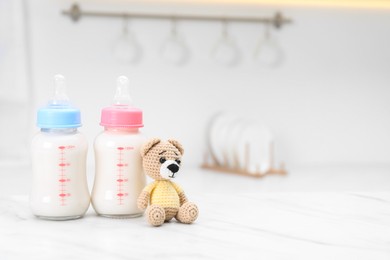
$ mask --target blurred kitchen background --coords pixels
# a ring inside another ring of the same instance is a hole
[[[176,20],[176,29],[188,51],[187,61],[177,65],[162,59],[161,51],[172,30],[171,20],[129,19],[127,29],[138,43],[138,62],[122,62],[113,48],[123,34],[123,18],[81,17],[76,23],[60,12],[69,10],[73,2],[64,0],[0,0],[0,107],[1,125],[0,160],[2,164],[29,164],[29,142],[34,132],[39,131],[35,126],[35,111],[51,97],[53,90],[53,75],[60,73],[66,77],[69,97],[74,104],[81,108],[83,125],[81,131],[87,135],[90,144],[89,163],[93,162],[92,140],[103,129],[99,125],[101,108],[110,104],[115,91],[116,79],[119,75],[129,76],[131,83],[131,92],[135,105],[144,110],[144,133],[149,136],[172,137],[181,140],[186,150],[185,161],[188,165],[197,166],[201,165],[206,147],[205,133],[211,117],[220,110],[250,118],[269,127],[275,137],[275,161],[284,161],[287,167],[310,165],[390,165],[390,1],[333,0],[329,1],[273,1],[253,0],[173,1],[91,0],[77,1],[82,10],[109,12],[131,12],[233,16],[273,17],[277,11],[293,21],[279,29],[269,28],[271,37],[280,47],[284,59],[276,66],[267,66],[254,60],[254,52],[260,39],[264,38],[266,26],[260,23],[227,23],[226,32],[234,41],[238,56],[233,64],[218,63],[210,52],[222,35],[224,22]]]

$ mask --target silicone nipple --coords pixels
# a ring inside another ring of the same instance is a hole
[[[116,92],[113,101],[113,105],[120,106],[128,106],[132,105],[132,100],[130,96],[129,87],[129,79],[125,76],[119,76],[117,80]]]
[[[51,105],[57,105],[55,106],[62,105],[68,105],[69,103],[69,99],[66,93],[66,86],[65,77],[59,74],[58,74],[54,76],[54,82],[55,88],[54,95],[52,99],[49,103]]]
[[[124,76],[120,76],[117,80],[116,92],[114,97],[111,106],[102,109],[100,126],[101,125],[105,127],[126,128],[138,128],[143,127],[142,112],[140,109],[133,107],[132,100],[130,96],[129,89],[129,82],[128,78]]]

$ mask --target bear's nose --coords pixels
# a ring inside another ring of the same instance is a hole
[[[174,173],[178,172],[179,168],[179,166],[175,164],[170,164],[167,168],[173,173]]]

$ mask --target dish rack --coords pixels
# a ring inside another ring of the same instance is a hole
[[[254,172],[250,172],[248,169],[250,149],[249,143],[245,145],[245,153],[244,157],[246,162],[244,168],[237,167],[231,167],[227,165],[223,165],[219,164],[213,155],[211,151],[206,151],[204,157],[204,163],[200,166],[204,169],[211,170],[219,172],[227,173],[256,178],[261,178],[270,175],[286,175],[287,173],[284,163],[280,164],[279,168],[274,167],[274,160],[273,156],[274,150],[274,146],[272,142],[269,147],[269,156],[270,154],[269,164],[270,166],[268,170],[262,173],[259,168]],[[209,162],[212,161],[212,163]]]

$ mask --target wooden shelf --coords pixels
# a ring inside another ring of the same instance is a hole
[[[270,175],[286,175],[287,171],[283,168],[283,166],[279,169],[272,168],[266,172],[262,173],[260,172],[256,173],[252,173],[239,169],[232,169],[227,167],[211,165],[207,164],[203,164],[201,167],[204,169],[220,172],[245,176],[256,178],[261,178]]]

